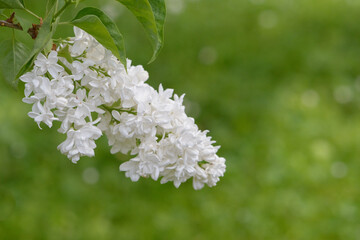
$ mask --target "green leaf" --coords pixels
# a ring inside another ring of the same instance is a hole
[[[116,25],[107,15],[97,8],[87,7],[80,10],[73,20],[69,22],[75,26],[80,28],[91,35],[101,44],[112,52],[124,65],[126,68],[126,56],[123,37],[119,31]]]
[[[151,62],[156,58],[160,51],[163,45],[163,30],[166,13],[166,9],[164,0],[116,0],[126,6],[135,16],[138,20],[143,26],[150,40],[151,44],[153,48],[153,55],[150,61]]]
[[[76,0],[75,3],[75,7],[77,7],[81,0]]]
[[[0,0],[0,9],[24,9],[24,5],[23,0]]]
[[[53,18],[55,9],[55,5],[54,5],[45,19],[34,42],[34,44],[31,52],[27,57],[25,62],[21,68],[20,69],[16,76],[16,80],[18,78],[32,67],[33,62],[38,54],[45,48],[52,39],[52,37],[55,31],[55,26],[54,28],[52,22]]]
[[[155,50],[151,60],[150,61],[150,62],[154,61],[157,56],[159,53],[163,45],[164,41],[164,26],[166,15],[166,10],[165,1],[163,0],[149,0],[149,2],[152,8],[156,23],[157,30],[158,32],[158,36],[160,40],[160,44],[158,44],[158,48],[156,49]]]
[[[14,87],[16,86],[16,75],[26,59],[30,51],[23,43],[16,41],[15,37],[12,39],[3,41],[0,45],[0,52],[1,60],[0,67],[3,78]]]
[[[69,46],[70,45],[66,45],[66,46],[58,51],[58,55],[59,57],[63,57],[70,63],[74,62],[73,61],[73,60],[70,53]]]
[[[47,0],[46,9],[46,15],[48,15],[48,14],[53,8],[57,3],[58,5],[58,0]]]

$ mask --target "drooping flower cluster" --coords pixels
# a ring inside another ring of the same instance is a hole
[[[75,37],[61,44],[56,51],[52,51],[46,56],[40,53],[37,58],[33,70],[20,77],[21,81],[25,82],[25,97],[23,101],[33,105],[32,110],[28,115],[40,126],[42,122],[52,128],[53,121],[60,121],[61,125],[58,131],[67,135],[67,139],[58,146],[59,150],[75,163],[83,156],[94,156],[95,142],[102,134],[106,135],[113,154],[120,152],[125,154],[129,153],[135,157],[120,165],[120,169],[133,181],[137,181],[141,177],[150,177],[155,180],[160,179],[162,184],[172,180],[176,187],[189,178],[193,178],[193,188],[200,189],[205,185],[214,186],[225,171],[225,159],[217,156],[218,146],[213,146],[214,142],[207,135],[207,131],[200,131],[192,118],[187,116],[182,102],[184,96],[174,95],[172,89],[165,89],[160,85],[157,91],[145,82],[148,78],[148,73],[140,66],[131,66],[131,62],[127,59],[127,71],[122,63],[91,36],[78,28],[74,28]],[[69,51],[71,58],[59,57],[58,52]]]

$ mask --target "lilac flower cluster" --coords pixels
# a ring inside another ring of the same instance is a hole
[[[160,179],[161,183],[172,181],[176,187],[190,178],[193,178],[193,188],[200,189],[205,185],[214,186],[225,171],[225,159],[220,157],[216,154],[219,148],[207,135],[207,131],[199,130],[193,119],[187,116],[183,104],[184,95],[180,96],[173,94],[173,89],[165,89],[160,85],[157,91],[145,82],[149,76],[142,66],[131,66],[131,61],[127,59],[127,70],[110,51],[106,49],[91,36],[78,28],[74,28],[75,37],[61,44],[56,51],[52,51],[46,56],[40,53],[37,58],[33,70],[20,77],[21,81],[25,82],[25,95],[24,102],[33,105],[32,110],[28,115],[39,125],[43,123],[52,128],[53,121],[60,121],[61,125],[58,131],[67,135],[66,140],[58,146],[59,150],[75,163],[83,156],[94,156],[95,142],[102,134],[106,135],[113,154],[120,152],[126,154],[130,153],[134,157],[119,166],[132,181],[136,181],[141,177],[150,177],[155,180]],[[71,57],[66,59],[58,56],[58,51],[68,49]]]

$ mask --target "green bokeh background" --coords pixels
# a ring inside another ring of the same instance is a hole
[[[157,88],[159,82],[179,94],[186,93],[187,113],[195,118],[201,129],[207,129],[221,147],[219,154],[227,159],[227,172],[216,187],[195,191],[189,181],[177,189],[170,183],[164,185],[145,178],[134,184],[117,169],[130,156],[110,155],[106,138],[99,139],[95,158],[84,158],[75,165],[57,151],[56,146],[65,139],[55,128],[39,130],[34,122],[27,115],[31,107],[21,101],[23,93],[14,91],[2,81],[0,85],[0,239],[187,239],[205,240],[214,239],[360,239],[360,58],[360,1],[353,0],[169,0],[165,36],[165,45],[157,60],[146,66],[152,51],[140,24],[124,7],[112,0],[88,0],[79,5],[99,6],[116,20],[125,37],[128,56],[136,64],[144,64],[150,75],[149,84]],[[31,9],[40,14],[43,10],[43,1],[32,1]],[[61,27],[60,34],[71,34],[71,28]],[[1,37],[6,38],[6,30],[0,28]]]

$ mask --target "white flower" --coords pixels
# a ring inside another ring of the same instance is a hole
[[[87,56],[87,58],[91,59],[96,62],[99,63],[101,63],[105,56],[105,49],[102,45],[94,43],[92,47],[88,49]]]
[[[33,92],[36,97],[36,99],[43,99],[48,96],[52,95],[52,91],[50,81],[48,78],[40,76],[36,76],[29,74],[27,74],[20,77],[20,80],[26,82],[25,87],[25,94],[26,98],[24,99],[29,99],[30,94]]]
[[[93,150],[97,147],[94,140],[97,140],[102,134],[101,130],[96,127],[90,123],[85,124],[87,125],[82,126],[79,130],[75,130],[71,128],[67,133],[67,139],[62,143],[58,147],[59,150],[75,163],[79,160],[81,156],[87,156],[91,157],[95,155]]]
[[[125,138],[140,137],[144,135],[150,136],[154,136],[156,133],[156,131],[154,123],[151,117],[149,116],[142,116],[131,114],[124,112],[120,114],[118,111],[112,111],[112,115],[114,119],[115,119],[120,123],[113,126],[112,132],[114,135],[119,134]]]
[[[141,66],[131,66],[129,65],[128,69],[128,73],[129,79],[133,84],[138,85],[145,82],[147,79],[148,81],[149,76],[148,72],[144,70],[145,69]],[[131,61],[128,61],[128,62],[130,65]]]
[[[71,63],[64,58],[57,58],[57,51],[51,51],[47,58],[39,53],[32,71],[21,76],[20,80],[25,83],[24,102],[33,105],[32,110],[29,114],[39,126],[42,121],[50,127],[55,119],[61,122],[59,132],[67,135],[66,140],[58,146],[59,150],[75,163],[83,156],[94,156],[95,142],[102,134],[106,135],[113,154],[120,152],[125,154],[129,153],[135,157],[120,165],[120,171],[124,171],[126,176],[135,182],[141,177],[150,177],[163,183],[170,181],[178,188],[182,183],[192,178],[194,189],[201,189],[204,185],[215,186],[225,171],[225,159],[217,156],[218,146],[213,146],[214,142],[207,135],[208,131],[200,131],[195,123],[194,119],[187,116],[183,102],[184,95],[177,96],[172,89],[165,89],[160,84],[158,92],[146,83],[149,76],[142,66],[131,66],[131,60],[127,60],[127,71],[122,63],[108,50],[101,45],[91,36],[78,28],[74,28],[75,36],[71,40],[60,45],[60,49],[69,46],[72,56],[77,58]],[[59,65],[58,60],[67,67],[67,72]]]
[[[93,73],[93,71],[89,69],[89,66],[91,66],[95,64],[92,60],[87,59],[83,62],[75,61],[71,64],[73,72],[74,80],[79,80],[83,78],[83,77]]]
[[[134,95],[133,100],[134,98],[134,101],[137,105],[137,112],[141,114],[141,113],[148,112],[150,109],[150,104],[152,100],[155,90],[147,84],[140,84],[133,89]]]
[[[47,72],[49,72],[52,77],[56,78],[60,72],[64,71],[64,68],[58,64],[57,65],[58,60],[57,53],[56,51],[51,51],[48,56],[47,58],[41,53],[40,52],[35,62],[35,66],[38,67],[38,70],[37,74],[42,75],[46,73]]]
[[[33,72],[28,72],[26,73],[20,77],[20,80],[24,82],[25,84],[25,88],[24,93],[26,97],[29,97],[32,92],[38,87],[38,82],[34,81],[38,76]]]
[[[148,177],[146,176],[151,176],[152,179],[156,181],[159,177],[161,171],[163,171],[163,166],[161,166],[161,160],[158,155],[157,155],[153,153],[141,153],[139,156],[140,160],[141,159],[138,166],[141,176]]]
[[[74,34],[75,32],[74,42],[73,46],[69,49],[71,49],[71,53],[74,57],[82,54],[91,44],[92,40],[91,36],[79,28],[75,27],[74,28]]]
[[[121,170],[119,171],[125,171],[125,176],[130,178],[134,182],[139,180],[140,176],[138,169],[139,169],[139,161],[140,161],[139,157],[136,157],[131,160],[124,163],[120,165],[119,169]]]
[[[51,88],[57,90],[53,93],[57,96],[67,97],[68,96],[73,92],[74,88],[74,82],[71,76],[64,76],[58,75],[58,77],[52,80],[51,83]]]
[[[45,106],[43,106],[39,101],[35,103],[32,108],[32,111],[28,113],[29,117],[34,118],[35,121],[38,125],[41,130],[40,123],[43,122],[51,128],[52,126],[52,122],[55,120],[57,120],[57,118],[55,118],[52,112]]]

